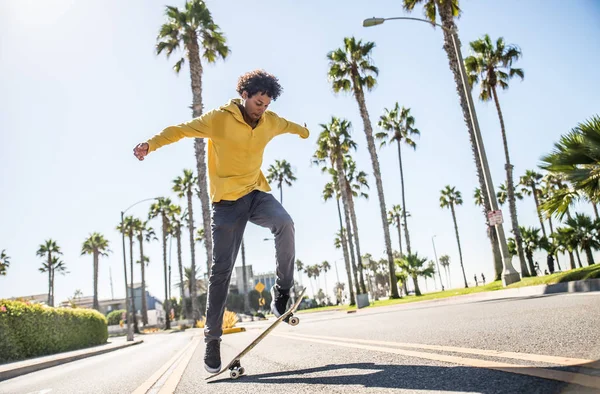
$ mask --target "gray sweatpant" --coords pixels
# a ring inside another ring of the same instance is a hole
[[[204,332],[206,342],[216,339],[220,339],[222,335],[222,323],[228,292],[230,280],[247,222],[269,228],[275,237],[277,286],[285,290],[292,288],[293,283],[295,252],[295,236],[294,223],[289,215],[283,207],[271,194],[260,191],[254,191],[235,201],[221,201],[213,204],[212,224],[213,246],[213,260],[208,287],[206,321]]]

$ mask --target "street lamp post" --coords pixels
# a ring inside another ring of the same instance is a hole
[[[438,259],[436,250],[435,245],[434,238],[437,236],[435,235],[432,236],[432,241],[434,252],[435,257],[436,261],[437,269],[440,282],[442,291],[444,291],[444,287],[441,276],[441,271],[440,271]]]
[[[457,43],[457,33],[454,29],[449,29],[439,24],[424,19],[408,17],[394,17],[392,18],[371,18],[363,20],[363,26],[368,27],[382,24],[387,20],[403,19],[424,22],[433,26],[437,26],[450,33],[452,39],[452,43],[457,57],[463,90],[467,100],[470,121],[473,128],[476,145],[477,155],[483,170],[483,177],[492,211],[498,211],[498,206],[482,138],[472,98],[470,86],[468,82],[461,51]],[[520,281],[520,275],[514,268],[512,264],[512,259],[509,253],[502,223],[495,222],[494,226],[497,233],[500,245],[500,250],[503,262],[503,269],[502,278],[504,286]]]
[[[125,245],[124,217],[124,214],[131,208],[138,204],[146,201],[159,199],[156,197],[154,198],[150,198],[139,201],[133,204],[126,209],[121,212],[121,224],[122,240],[123,260],[124,268],[125,288],[125,292],[126,306],[128,310],[127,319],[127,341],[133,341],[134,339],[131,323],[133,316],[134,310],[133,299],[134,301],[133,293],[133,289],[131,289],[131,298],[127,290],[127,284],[128,280],[127,273],[127,267]],[[145,296],[144,294],[141,296]]]

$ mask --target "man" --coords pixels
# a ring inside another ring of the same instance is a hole
[[[205,335],[206,348],[205,357],[205,369],[210,373],[216,373],[221,369],[220,344],[222,333],[222,323],[231,275],[246,225],[248,221],[271,230],[275,237],[277,283],[271,290],[272,297],[271,310],[279,318],[286,310],[293,281],[295,255],[294,222],[282,206],[269,192],[270,188],[261,168],[264,150],[268,142],[276,136],[285,133],[296,134],[305,139],[310,135],[308,129],[280,117],[267,109],[270,103],[278,98],[282,89],[276,77],[261,70],[256,70],[243,75],[238,79],[237,90],[242,99],[233,99],[227,104],[188,122],[166,128],[146,142],[138,144],[134,149],[134,155],[141,161],[150,152],[186,137],[203,138],[208,139],[208,168],[212,206],[213,261],[208,289]]]

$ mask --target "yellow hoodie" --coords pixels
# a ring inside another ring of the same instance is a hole
[[[163,146],[176,142],[185,137],[202,138],[208,139],[208,171],[210,183],[210,194],[212,202],[218,202],[222,200],[236,200],[256,189],[267,192],[271,189],[261,169],[264,150],[268,142],[276,136],[285,133],[296,134],[305,139],[310,135],[308,129],[297,124],[280,117],[272,111],[265,112],[254,129],[244,121],[242,114],[236,103],[241,104],[241,99],[232,99],[228,104],[204,114],[188,122],[175,126],[168,127],[148,141],[150,153]]]

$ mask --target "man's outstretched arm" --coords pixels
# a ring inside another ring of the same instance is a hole
[[[139,144],[134,149],[134,155],[140,160],[144,160],[145,156],[163,146],[176,142],[185,137],[200,138],[211,138],[211,128],[212,118],[214,115],[214,110],[199,117],[187,122],[174,126],[167,127],[161,133],[157,134],[147,141]]]
[[[277,122],[276,135],[287,133],[296,134],[300,136],[301,138],[305,139],[309,137],[309,131],[305,124],[302,126],[296,123],[289,121],[286,119],[278,116],[274,114],[277,118]]]

